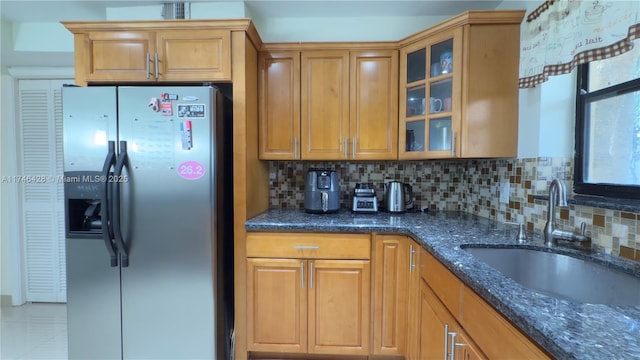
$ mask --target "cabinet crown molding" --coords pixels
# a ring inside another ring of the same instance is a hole
[[[192,20],[153,20],[131,21],[62,21],[61,24],[74,34],[85,34],[94,31],[142,31],[147,30],[151,31],[164,30],[193,30],[224,29],[234,31],[245,31],[250,39],[257,49],[261,49],[262,41],[250,17],[241,19],[214,19]]]
[[[404,38],[398,41],[399,47],[404,47],[431,35],[456,28],[461,26],[473,24],[506,24],[521,23],[527,10],[479,10],[477,11],[468,11],[449,19],[434,25],[424,30]]]

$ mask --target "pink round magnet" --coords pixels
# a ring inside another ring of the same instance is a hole
[[[203,177],[206,171],[205,167],[200,163],[196,161],[188,161],[181,163],[178,167],[178,174],[183,178],[189,180],[194,180]]]

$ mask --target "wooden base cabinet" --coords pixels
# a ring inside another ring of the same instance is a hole
[[[486,358],[469,339],[455,319],[425,282],[422,282],[420,289],[420,359],[451,359],[478,360]]]
[[[247,259],[247,350],[257,352],[341,355],[368,355],[370,351],[371,290],[370,243],[368,234],[306,234],[248,233],[247,252],[250,256],[260,255],[265,257],[251,257]],[[303,254],[307,258],[284,258]],[[353,259],[340,259],[346,255]],[[339,259],[328,259],[332,255]]]
[[[309,260],[308,309],[308,352],[316,354],[338,354],[365,355],[369,353],[370,306],[370,261],[354,260]]]
[[[408,312],[410,308],[408,291],[413,259],[410,250],[410,241],[406,236],[396,235],[381,235],[375,234],[373,238],[374,249],[373,254],[373,319],[372,330],[373,335],[372,354],[377,355],[404,355],[406,346]]]
[[[305,279],[303,273],[306,265],[304,260],[286,259],[247,259],[247,296],[248,306],[247,310],[248,326],[248,332],[247,337],[249,350],[292,352],[301,353],[307,351],[307,290],[303,283]]]
[[[463,316],[462,323],[469,334],[491,359],[503,358],[518,359],[548,359],[553,358],[531,341],[469,288],[465,287],[463,294],[464,311]]]
[[[461,281],[433,256],[424,249],[420,249],[420,263],[421,275],[419,316],[420,320],[419,332],[420,336],[420,359],[526,359],[547,359],[552,358],[540,348]]]
[[[420,270],[423,265],[420,261],[419,250],[421,248],[415,241],[408,239],[409,244],[410,264],[408,291],[408,298],[407,302],[408,306],[407,331],[405,356],[407,360],[419,360],[419,349],[420,319],[421,315],[420,306],[420,285],[421,283]]]

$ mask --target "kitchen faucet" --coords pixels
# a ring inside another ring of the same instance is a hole
[[[570,231],[561,230],[557,228],[556,219],[556,207],[567,207],[567,191],[565,183],[560,179],[553,179],[549,187],[549,197],[547,215],[547,221],[544,229],[545,245],[549,247],[558,245],[558,240],[561,240],[584,242],[588,240],[586,236],[586,225],[583,221],[581,228],[579,235]]]

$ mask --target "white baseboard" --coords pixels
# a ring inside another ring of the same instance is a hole
[[[11,295],[0,295],[0,306],[4,306],[2,307],[8,306],[12,306],[12,299]]]

